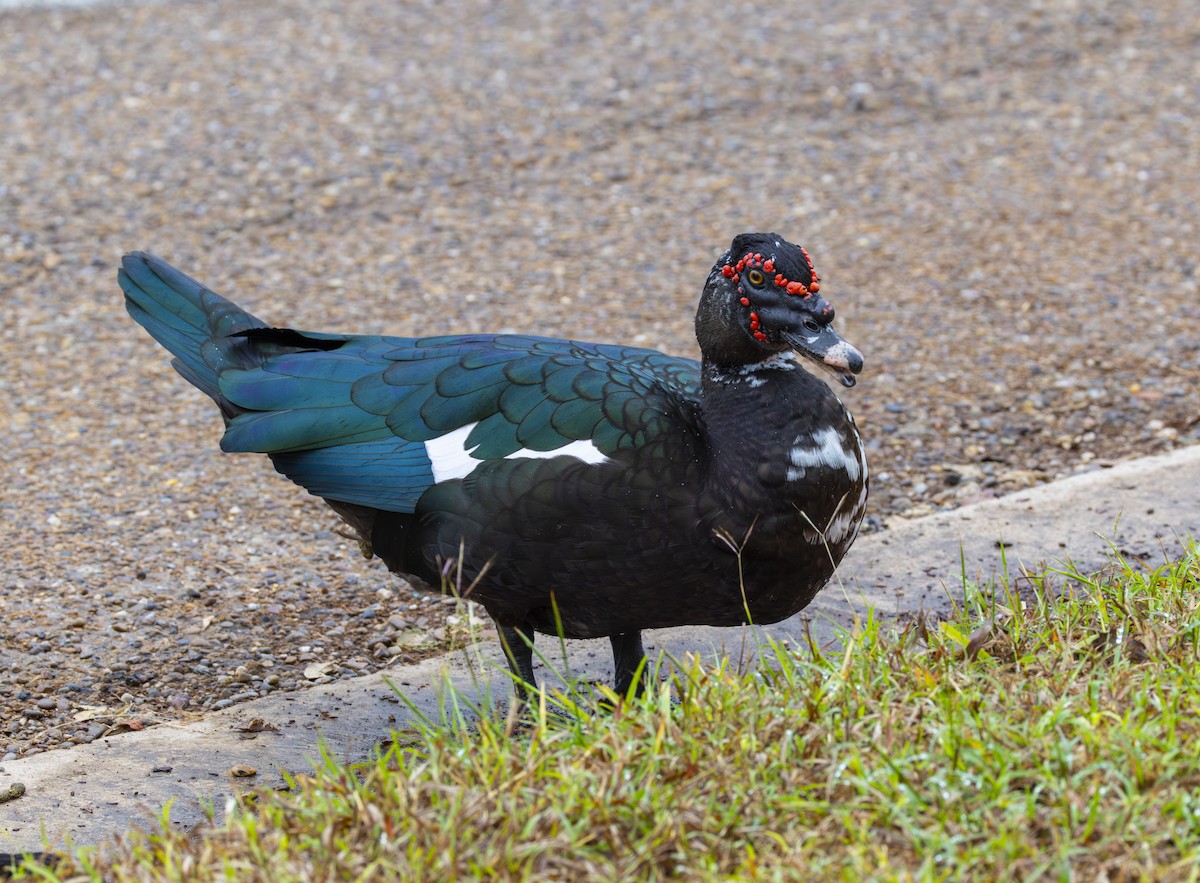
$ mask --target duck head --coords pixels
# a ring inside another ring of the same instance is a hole
[[[821,283],[806,250],[773,233],[748,233],[738,235],[710,272],[696,315],[696,332],[704,359],[726,369],[759,362],[783,351],[793,351],[837,377],[844,386],[853,387],[863,367],[863,355],[833,329],[834,308],[819,292]]]

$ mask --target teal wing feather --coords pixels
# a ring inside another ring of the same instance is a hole
[[[466,444],[479,446],[475,456],[490,458],[506,457],[522,449],[549,452],[575,441],[591,441],[603,454],[611,455],[645,437],[667,432],[673,427],[697,428],[700,366],[694,361],[639,348],[515,335],[427,338],[406,341],[383,356],[394,361],[393,367],[357,382],[354,393],[356,404],[384,418],[393,432],[401,437],[426,440],[476,422]],[[422,375],[405,370],[419,355],[443,369]]]
[[[527,450],[545,454],[577,441],[588,441],[608,457],[676,430],[699,432],[699,365],[695,362],[644,349],[517,335],[469,335],[411,338],[317,334],[272,328],[153,256],[137,253],[126,257],[119,278],[130,314],[173,354],[178,372],[220,404],[226,423],[223,450],[267,452],[280,471],[320,497],[406,513],[435,481],[425,442],[473,424],[464,445],[480,463]]]

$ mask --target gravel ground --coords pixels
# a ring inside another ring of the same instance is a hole
[[[216,409],[172,372],[165,355],[125,316],[114,276],[124,250],[151,249],[272,321],[305,329],[416,334],[510,330],[638,343],[693,356],[692,311],[707,269],[737,231],[774,228],[809,247],[847,336],[867,354],[867,374],[845,397],[868,440],[873,467],[872,527],[1197,440],[1200,430],[1200,315],[1195,274],[1200,172],[1200,21],[1191,2],[1162,2],[1143,12],[1118,2],[810,2],[785,13],[698,0],[668,4],[226,2],[0,12],[0,388],[8,421],[1,454],[5,534],[0,621],[0,759],[20,756],[330,678],[348,677],[441,648],[465,626],[466,612],[412,590],[360,556],[322,505],[274,474],[265,458],[221,456]]]

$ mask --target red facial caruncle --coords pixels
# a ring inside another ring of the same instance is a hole
[[[776,287],[784,289],[788,294],[806,299],[811,298],[820,288],[819,277],[814,268],[811,258],[806,250],[801,246],[800,251],[806,262],[811,281],[807,285],[799,281],[787,279],[782,273],[777,273],[773,258],[766,258],[759,252],[747,252],[733,264],[732,260],[722,268],[722,274],[736,283],[742,307],[751,308],[751,302],[741,282],[741,274],[757,271],[767,278],[771,278]],[[755,340],[765,341],[768,336],[761,330],[758,314],[752,310],[748,314],[748,327]]]

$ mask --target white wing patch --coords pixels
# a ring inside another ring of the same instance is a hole
[[[826,428],[814,434],[809,445],[802,446],[798,443],[788,451],[788,458],[791,465],[786,474],[787,479],[794,481],[803,478],[808,467],[823,466],[843,469],[852,481],[857,481],[862,471],[862,464],[857,456],[845,448],[840,434],[836,429]]]
[[[485,460],[474,457],[472,453],[477,446],[466,448],[467,437],[478,423],[471,423],[424,443],[426,452],[431,464],[435,483],[456,479],[464,478]],[[508,455],[503,459],[533,458],[542,459],[563,456],[571,456],[590,464],[604,463],[610,460],[591,441],[577,440],[550,451],[539,451],[523,448]]]
[[[479,461],[471,457],[469,452],[465,447],[466,438],[477,423],[472,423],[425,442],[426,453],[431,463],[435,483],[464,477],[479,465]]]

